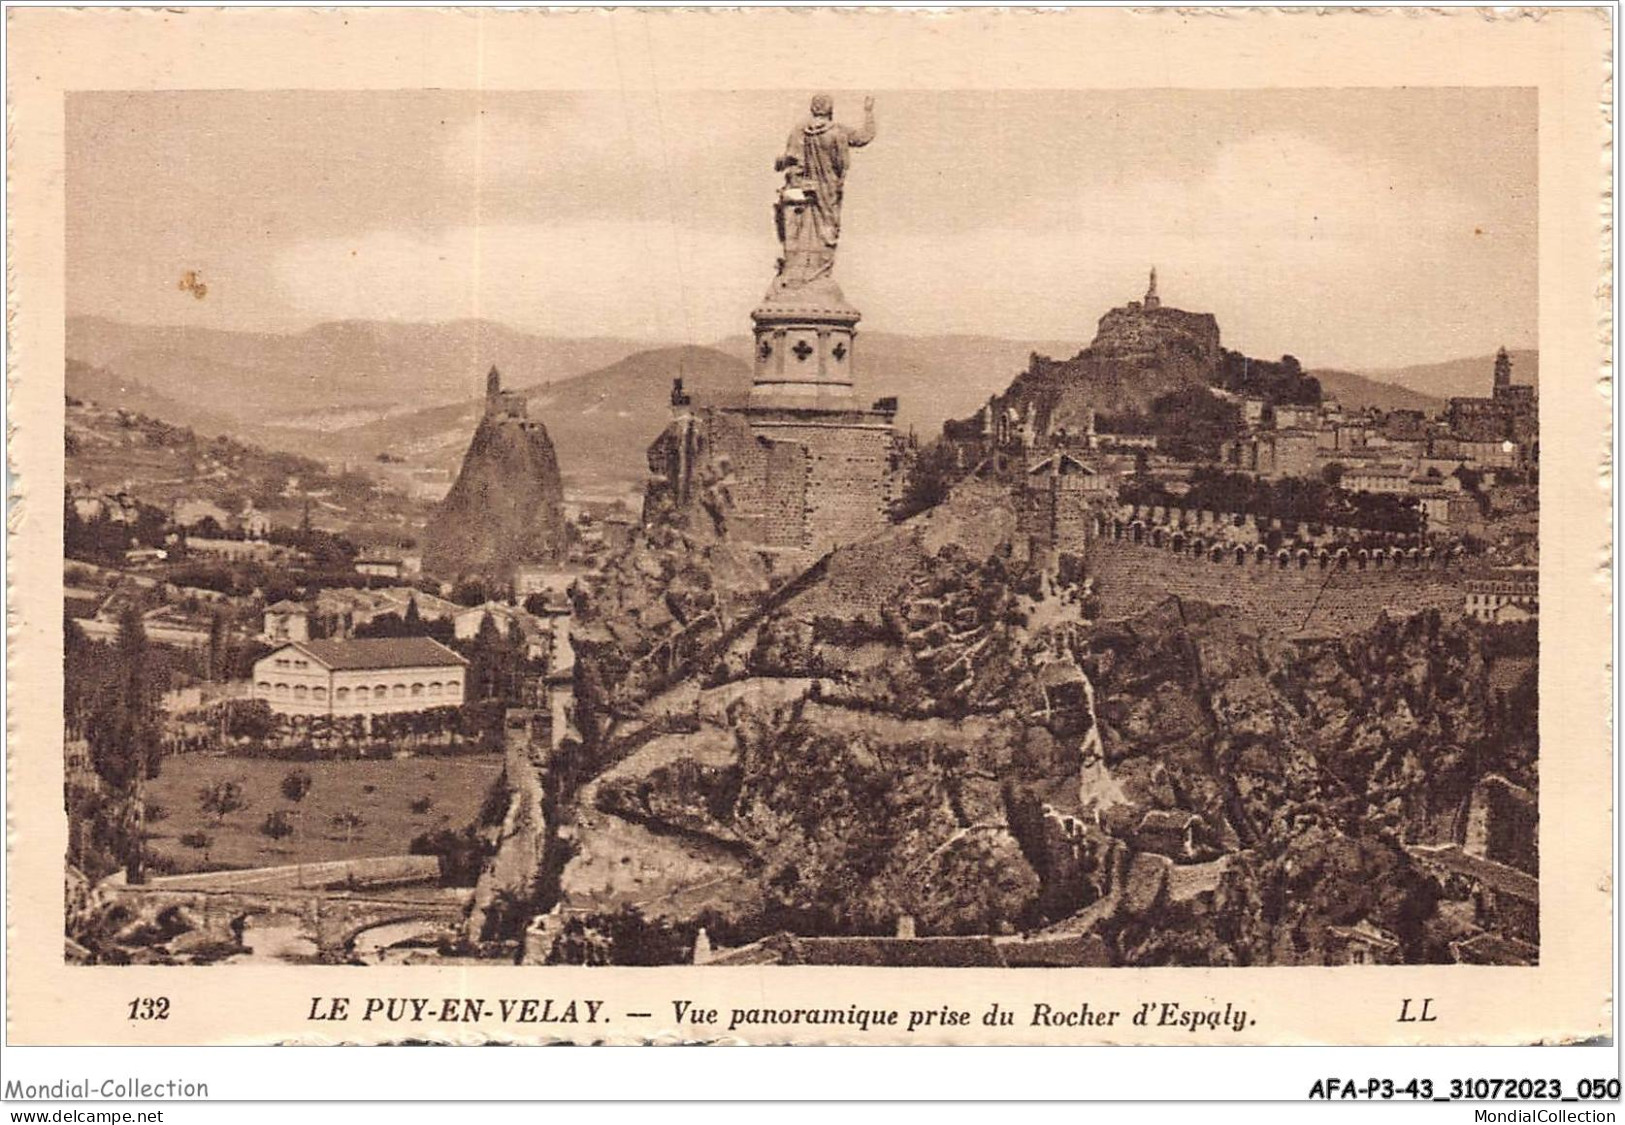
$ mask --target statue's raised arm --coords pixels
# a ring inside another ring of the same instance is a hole
[[[874,111],[874,98],[871,96],[864,99],[864,122],[862,126],[849,132],[848,141],[852,147],[861,147],[867,145],[875,139],[876,133],[876,121]]]
[[[831,272],[840,230],[840,214],[850,150],[870,143],[876,135],[873,97],[865,98],[863,126],[854,129],[834,121],[834,104],[831,95],[821,94],[812,97],[808,118],[792,131],[783,153],[775,160],[775,169],[786,174],[776,207],[777,228],[784,250],[779,276],[787,283],[803,283]]]

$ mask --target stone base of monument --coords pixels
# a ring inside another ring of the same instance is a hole
[[[760,304],[752,313],[755,341],[751,405],[780,405],[788,408],[855,409],[854,384],[856,327],[862,314],[846,300],[834,280],[826,276],[795,285],[777,278]]]

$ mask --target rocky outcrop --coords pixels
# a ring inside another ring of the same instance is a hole
[[[553,561],[562,556],[566,543],[562,485],[556,455],[544,425],[537,420],[487,413],[476,430],[456,482],[429,522],[423,562],[427,572],[445,579],[476,577],[500,582],[508,580],[516,563]]]
[[[773,574],[766,559],[730,545],[721,525],[702,513],[654,526],[584,594],[580,616],[591,679],[577,685],[592,775],[566,829],[580,853],[565,871],[563,905],[572,912],[635,909],[678,928],[703,926],[726,947],[774,934],[883,934],[907,914],[925,936],[1040,931],[1082,941],[1114,964],[1325,964],[1341,957],[1338,933],[1362,924],[1391,935],[1406,961],[1442,960],[1467,930],[1440,914],[1440,889],[1405,847],[1458,838],[1476,785],[1490,773],[1534,793],[1534,678],[1492,693],[1483,630],[1428,611],[1328,638],[1285,638],[1235,607],[1165,597],[1119,620],[1088,620],[1083,600],[1002,534],[952,535],[961,519],[993,528],[981,481],[961,495],[890,533],[875,556],[847,547],[803,575]]]
[[[1090,414],[1145,413],[1157,398],[1186,388],[1205,387],[1217,382],[1222,357],[1219,327],[1213,315],[1163,307],[1148,308],[1137,302],[1108,311],[1101,319],[1092,344],[1071,359],[1059,360],[1033,355],[1027,371],[1018,376],[1000,403],[1006,407],[1020,404],[1033,419],[1036,435],[1045,436],[1064,430],[1075,435],[1088,429]]]

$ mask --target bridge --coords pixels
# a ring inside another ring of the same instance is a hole
[[[442,931],[451,937],[461,931],[473,893],[472,888],[441,888],[431,882],[438,879],[438,864],[434,857],[403,856],[163,877],[138,886],[110,881],[101,886],[110,899],[150,917],[173,908],[184,909],[199,929],[237,939],[247,919],[257,916],[294,918],[325,957],[339,959],[361,946],[380,946],[384,934],[421,934]],[[380,942],[368,941],[363,935],[378,929]]]

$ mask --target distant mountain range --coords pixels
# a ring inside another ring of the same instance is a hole
[[[1346,407],[1359,408],[1373,406],[1383,409],[1416,409],[1429,412],[1443,410],[1450,397],[1482,397],[1491,394],[1495,356],[1487,355],[1430,364],[1365,371],[1357,373],[1334,369],[1313,370],[1309,372],[1320,380],[1324,393],[1335,397]],[[1532,349],[1509,349],[1515,383],[1538,386],[1539,352]]]
[[[527,392],[532,416],[546,423],[567,483],[636,482],[646,476],[645,450],[667,419],[672,378],[680,377],[699,402],[741,401],[749,387],[750,337],[730,337],[713,346],[654,347],[616,338],[541,338],[487,321],[417,324],[348,321],[325,324],[291,335],[128,325],[100,318],[76,317],[67,326],[68,395],[123,407],[210,435],[227,434],[273,448],[361,466],[383,454],[421,465],[456,468],[481,414],[484,373],[493,363],[503,371],[505,386]],[[895,394],[900,401],[899,424],[928,440],[947,418],[967,417],[1026,368],[1030,352],[1061,358],[1074,356],[1082,345],[1057,341],[1023,341],[975,335],[919,337],[865,331],[858,342],[859,394],[864,403]],[[1489,393],[1493,356],[1377,372],[1312,371],[1345,406],[1439,410],[1450,395]],[[1537,352],[1513,352],[1515,378],[1532,382],[1538,374]]]
[[[209,413],[247,423],[332,431],[385,416],[465,400],[482,387],[485,370],[497,364],[516,387],[564,379],[607,366],[647,345],[613,338],[548,338],[524,333],[491,321],[471,320],[432,324],[356,321],[328,322],[294,334],[222,331],[189,327],[132,325],[97,317],[71,317],[66,324],[66,355]]]
[[[1411,390],[1443,400],[1453,397],[1488,396],[1491,392],[1495,356],[1487,355],[1437,363],[1363,372],[1368,377],[1378,381],[1399,384]],[[1513,381],[1518,384],[1539,385],[1539,352],[1532,349],[1509,349],[1513,370]]]
[[[1337,399],[1345,409],[1361,409],[1373,407],[1383,410],[1410,409],[1431,413],[1442,410],[1445,404],[1444,400],[1414,391],[1396,383],[1383,382],[1352,372],[1335,369],[1319,369],[1308,372],[1319,381],[1324,396]]]

